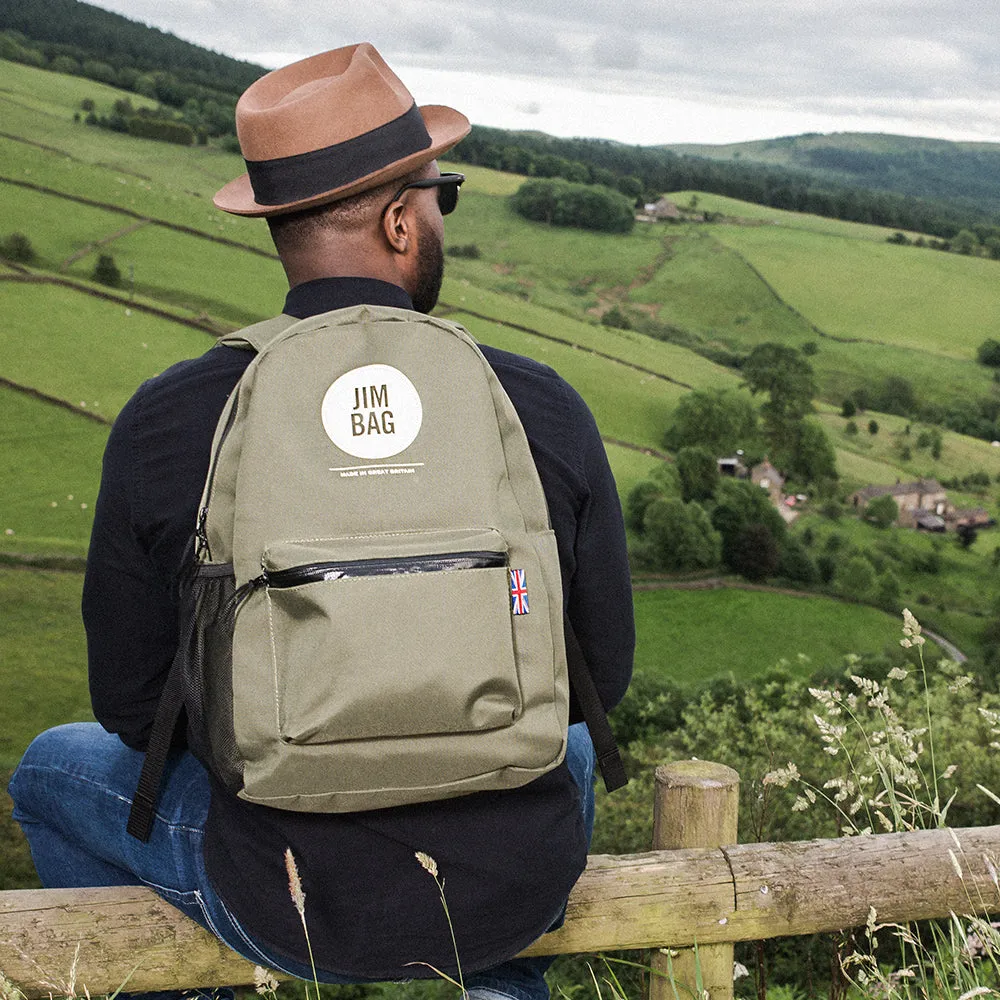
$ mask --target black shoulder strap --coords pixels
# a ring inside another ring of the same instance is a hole
[[[595,749],[598,765],[607,791],[611,792],[626,785],[629,780],[612,730],[580,645],[568,617],[564,615],[564,630],[570,681],[580,709],[588,728]]]
[[[130,811],[126,829],[129,834],[143,842],[147,842],[150,835],[157,801],[164,771],[177,726],[184,704],[183,687],[181,681],[182,672],[178,656],[171,666],[154,718],[144,761]]]

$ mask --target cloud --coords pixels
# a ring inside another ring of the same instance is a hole
[[[363,39],[372,40],[394,66],[534,80],[590,92],[698,101],[718,105],[809,111],[840,102],[846,107],[883,108],[887,116],[905,115],[905,101],[922,122],[931,101],[971,102],[961,116],[1000,139],[994,103],[1000,94],[1000,4],[949,0],[671,0],[632,0],[625,4],[610,0],[381,0],[377,3],[313,7],[307,20],[290,0],[275,0],[252,6],[224,0],[100,0],[102,5],[215,49],[274,66],[266,57],[292,53],[301,55]]]

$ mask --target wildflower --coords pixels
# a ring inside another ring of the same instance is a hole
[[[950,778],[956,773],[957,769],[957,765],[952,764],[948,766],[942,774],[941,776],[942,780]]]
[[[905,680],[909,673],[909,672],[902,668],[898,667],[893,667],[888,674],[888,680]]]
[[[749,976],[749,970],[742,963],[734,962],[733,977],[734,981],[735,981],[741,978]]]
[[[421,865],[432,877],[437,878],[438,874],[438,868],[435,859],[426,853],[421,851],[416,851],[414,855]]]
[[[285,852],[285,865],[288,876],[289,892],[296,909],[302,919],[305,915],[305,896],[294,856],[289,846]]]

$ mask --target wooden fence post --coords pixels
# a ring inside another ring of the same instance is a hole
[[[695,848],[711,848],[737,844],[739,774],[727,766],[693,759],[656,768],[655,783],[653,849],[660,850]],[[715,944],[680,950],[669,962],[665,954],[655,953],[652,962],[653,971],[664,974],[650,976],[650,1000],[675,1000],[675,993],[682,1000],[694,997],[698,1000],[696,966],[701,978],[702,988],[711,1000],[733,1000],[733,944]],[[674,983],[665,978],[671,965]]]

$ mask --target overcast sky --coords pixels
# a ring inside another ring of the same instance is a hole
[[[98,0],[100,5],[220,52],[272,68],[321,50],[364,40],[373,41],[420,103],[445,103],[461,109],[477,124],[650,144],[682,142],[724,143],[808,132],[861,131],[1000,142],[1000,2],[996,0],[512,0],[380,0],[316,3],[287,0]]]

